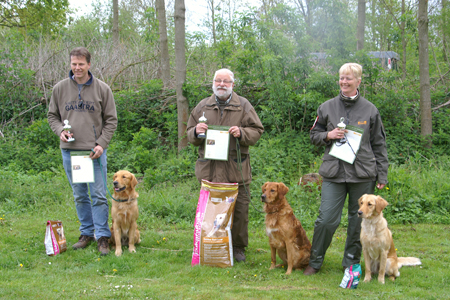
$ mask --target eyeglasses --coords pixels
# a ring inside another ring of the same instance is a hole
[[[215,79],[214,82],[218,84],[222,83],[226,84],[230,84],[234,82],[233,81],[227,80],[223,80]]]

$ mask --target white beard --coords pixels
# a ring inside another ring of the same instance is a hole
[[[217,87],[213,84],[212,88],[214,93],[218,98],[227,99],[231,94],[233,90],[233,89],[230,85],[230,87],[223,86],[225,87]]]

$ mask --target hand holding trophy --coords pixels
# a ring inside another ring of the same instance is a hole
[[[203,117],[202,115],[199,119],[199,123],[205,123],[207,122],[207,118],[205,116],[205,112],[203,112]],[[204,139],[206,138],[206,133],[199,133],[197,136],[197,138]]]
[[[337,127],[340,129],[338,130],[344,131],[346,127],[346,126],[345,122],[344,124],[345,118],[343,117],[340,118],[340,123],[337,124]],[[346,138],[344,134],[344,137],[340,139],[340,140],[336,142],[341,144],[338,145],[346,144],[344,143],[346,143]]]
[[[71,125],[69,125],[69,121],[68,120],[64,120],[64,124],[65,124],[63,128],[65,132],[67,132],[68,134],[72,133],[70,131],[71,129]],[[67,138],[68,143],[69,142],[72,142],[76,140],[71,136]]]

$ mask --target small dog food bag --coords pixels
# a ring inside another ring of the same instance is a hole
[[[54,221],[49,220],[47,223],[45,237],[45,246],[47,255],[53,256],[61,253],[67,250],[66,240],[62,223],[60,220]]]
[[[361,275],[362,271],[360,264],[353,264],[345,270],[344,276],[340,285],[340,287],[345,288],[352,289],[356,289],[360,280]]]
[[[238,183],[213,183],[202,179],[200,194],[198,202],[194,227],[194,245],[191,265],[205,265],[221,267],[228,267],[233,266],[233,258],[231,230],[235,204],[238,193]]]

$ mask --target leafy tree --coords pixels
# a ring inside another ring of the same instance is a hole
[[[69,0],[9,0],[0,2],[1,15],[0,16],[0,27],[19,28],[24,32],[35,28],[41,32],[46,32],[58,31],[60,27],[64,26],[67,22],[66,15],[69,5]]]

